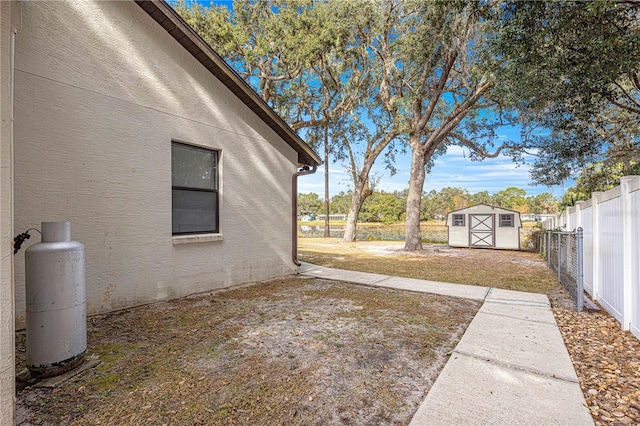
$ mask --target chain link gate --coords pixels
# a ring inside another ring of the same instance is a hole
[[[582,311],[584,302],[583,289],[583,228],[579,228],[573,232],[551,231],[546,231],[541,234],[541,252],[545,254],[548,267],[557,275],[558,283],[563,285],[576,304],[578,311]]]

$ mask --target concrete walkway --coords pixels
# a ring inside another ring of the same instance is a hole
[[[298,273],[310,276],[376,286],[472,299],[484,302],[450,357],[447,363],[410,423],[411,426],[441,425],[594,425],[580,388],[576,374],[554,318],[546,295],[388,276],[327,268],[303,263]]]

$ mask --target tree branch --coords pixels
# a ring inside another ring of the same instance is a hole
[[[494,153],[491,153],[481,147],[473,141],[455,132],[450,132],[449,136],[455,139],[462,145],[470,149],[479,155],[484,158],[494,158],[498,157],[503,150],[506,149],[515,148],[511,144],[505,143],[499,146]]]
[[[415,130],[422,132],[432,115],[437,103],[441,96],[448,79],[449,74],[457,59],[458,53],[454,51],[449,57],[444,67],[440,78],[434,92],[429,100],[429,103],[425,112],[421,117],[417,124],[417,128]]]
[[[614,83],[623,94],[635,107],[623,104],[618,102],[614,99],[609,96],[607,98],[608,101],[612,103],[612,104],[628,111],[640,114],[640,104],[616,81],[615,83]]]

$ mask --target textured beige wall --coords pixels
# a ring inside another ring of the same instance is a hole
[[[16,58],[15,183],[15,232],[40,225],[41,221],[70,220],[73,239],[86,245],[87,313],[93,314],[256,280],[265,279],[294,272],[291,256],[291,179],[298,155],[133,2],[86,2],[30,2],[25,4],[23,30],[18,36]],[[221,150],[221,241],[173,245],[171,231],[171,140],[195,144]],[[17,317],[19,322],[24,314],[23,256],[16,260]]]
[[[3,1],[0,5],[0,165],[0,426],[13,426],[15,385],[14,350],[14,298],[12,266],[13,255],[12,250],[13,227],[12,166],[12,122],[11,103],[12,35],[14,29],[19,22],[19,18],[12,20],[12,9],[14,18],[18,18],[19,4]]]

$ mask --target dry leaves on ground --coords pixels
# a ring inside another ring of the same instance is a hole
[[[640,342],[630,332],[621,330],[620,324],[605,311],[579,313],[573,309],[554,307],[554,314],[569,353],[571,357],[590,411],[597,425],[619,425],[640,424]]]

